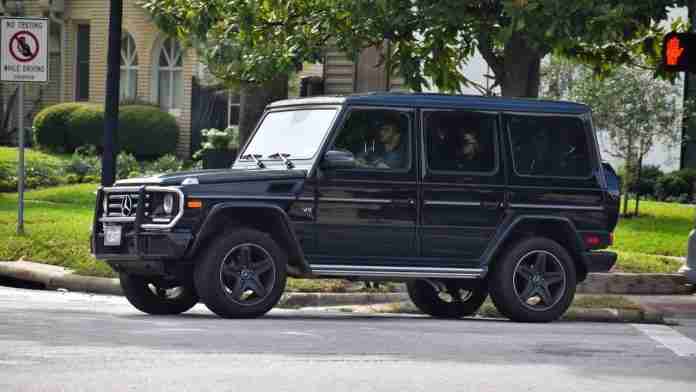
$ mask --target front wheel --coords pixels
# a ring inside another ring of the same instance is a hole
[[[443,281],[422,279],[408,282],[407,287],[409,296],[416,307],[423,312],[434,317],[441,318],[459,318],[469,316],[475,314],[481,306],[487,297],[488,292],[483,282],[477,282],[453,280]]]
[[[575,264],[565,248],[551,239],[538,237],[524,240],[515,245],[504,254],[502,259],[494,265],[490,275],[489,285],[491,297],[497,309],[504,315],[514,321],[529,322],[548,322],[556,320],[562,316],[571,304],[575,293],[577,281]]]
[[[154,315],[173,315],[185,312],[197,304],[199,299],[192,284],[186,284],[178,286],[167,285],[157,279],[125,273],[120,273],[120,284],[125,295],[128,300],[134,307],[143,312]]]
[[[194,278],[195,286],[202,300],[209,309],[221,317],[232,318],[251,318],[260,316],[268,312],[280,299],[286,285],[286,269],[287,257],[285,253],[268,234],[252,229],[239,229],[222,235],[214,241],[195,270]]]

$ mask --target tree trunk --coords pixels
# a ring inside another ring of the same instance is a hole
[[[623,213],[622,211],[623,216],[627,216],[628,212],[628,202],[630,189],[629,184],[630,186],[628,179],[631,168],[630,167],[630,163],[628,159],[626,159],[625,166],[625,172],[623,182],[624,193],[623,198],[624,196],[623,203]]]
[[[288,75],[282,75],[274,80],[260,84],[252,83],[243,83],[240,90],[240,118],[239,122],[240,138],[240,143],[243,145],[252,133],[257,123],[260,119],[266,106],[271,102],[288,98]]]
[[[640,157],[637,166],[637,174],[635,183],[636,191],[636,203],[634,212],[634,216],[638,217],[639,213],[639,203],[641,194],[640,193],[640,187],[642,172],[642,157]]]
[[[541,60],[543,55],[529,45],[525,37],[519,34],[515,34],[508,42],[505,47],[503,55],[503,75],[497,75],[501,83],[501,87],[502,95],[506,97],[526,97],[535,98],[539,96],[540,82],[540,74]]]

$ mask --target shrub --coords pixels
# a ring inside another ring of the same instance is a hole
[[[696,169],[681,169],[683,170],[676,171],[670,174],[680,178],[684,180],[688,185],[688,189],[683,193],[687,193],[692,200],[694,195],[693,193],[696,182]]]
[[[139,164],[136,159],[133,155],[126,152],[122,152],[118,154],[117,163],[117,178],[120,179],[139,176],[141,173],[141,169]]]
[[[71,159],[65,167],[64,169],[68,177],[68,183],[75,183],[90,182],[85,178],[92,176],[99,178],[101,171],[101,159],[95,155],[83,155],[78,151],[76,150]]]
[[[68,132],[70,128],[69,121],[71,113],[84,105],[81,103],[63,103],[48,107],[42,110],[35,116],[33,124],[36,142],[40,145],[54,151],[66,151],[66,141]]]
[[[72,152],[77,148],[81,146],[90,145],[98,146],[102,145],[102,140],[104,125],[103,109],[100,106],[91,104],[83,104],[69,115],[69,122],[70,128],[67,135],[66,146],[67,150]]]
[[[673,198],[677,198],[683,194],[687,194],[690,188],[688,183],[680,177],[673,174],[662,176],[657,182],[656,187],[656,195],[659,200],[667,200]]]
[[[101,147],[104,124],[104,114],[101,106],[87,103],[72,103],[52,106],[38,114],[35,123],[38,144],[53,150],[72,152],[79,147],[88,145]],[[156,107],[149,105],[128,105],[121,108],[119,118],[118,144],[120,149],[141,158],[155,158],[167,154],[175,153],[179,129],[174,117]]]
[[[172,115],[152,106],[139,105],[123,106],[120,112],[119,143],[120,148],[131,153],[140,158],[152,158],[176,152],[177,141],[179,129],[175,119]]]
[[[146,164],[144,171],[149,174],[155,174],[173,172],[181,171],[184,165],[177,157],[171,154],[167,154],[156,160],[150,163]]]

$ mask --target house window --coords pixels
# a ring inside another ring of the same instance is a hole
[[[76,52],[75,97],[76,101],[85,101],[89,100],[89,75],[90,71],[89,67],[90,59],[90,25],[77,25],[76,48]]]
[[[137,98],[138,59],[135,42],[132,35],[126,32],[123,35],[121,43],[120,76],[120,100],[131,100]]]
[[[230,90],[228,94],[228,126],[234,126],[239,125],[240,109],[240,98],[239,94]]]
[[[181,108],[183,100],[183,52],[179,43],[175,40],[171,38],[167,38],[163,42],[160,48],[156,65],[156,69],[157,97],[160,107],[166,110]]]

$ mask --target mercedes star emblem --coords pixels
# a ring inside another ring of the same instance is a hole
[[[130,195],[125,195],[121,203],[121,210],[122,216],[126,217],[131,216],[131,215],[133,211],[133,201]]]

